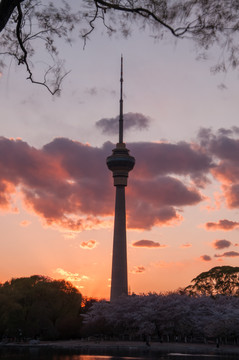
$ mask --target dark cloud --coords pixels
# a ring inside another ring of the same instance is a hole
[[[131,273],[135,274],[139,274],[145,272],[146,270],[147,269],[143,266],[134,266],[133,270],[131,270]]]
[[[133,243],[132,244],[133,247],[137,247],[152,248],[162,248],[167,246],[165,245],[161,245],[160,243],[150,240],[140,240],[138,241],[137,241]]]
[[[85,91],[85,93],[90,95],[91,96],[102,95],[100,94],[104,95],[107,94],[107,95],[111,94],[110,95],[114,96],[116,95],[116,91],[114,90],[110,90],[106,88],[102,88],[92,87],[91,88],[87,88]]]
[[[173,207],[164,207],[160,208],[153,205],[148,202],[140,201],[140,199],[136,199],[131,201],[131,197],[128,197],[127,202],[129,206],[130,211],[128,211],[128,227],[135,229],[145,229],[150,230],[154,226],[163,226],[163,225],[167,226],[174,225],[179,222],[182,218]]]
[[[130,144],[131,153],[137,158],[137,165],[134,170],[134,174],[144,179],[147,178],[152,178],[152,176],[173,175],[173,174],[177,175],[188,176],[195,182],[197,186],[203,186],[209,181],[206,176],[214,165],[210,156],[206,155],[201,149],[185,142],[180,142],[175,144],[165,143],[141,143],[139,142]]]
[[[211,140],[210,145],[210,151],[215,155],[221,160],[227,160],[239,163],[238,153],[239,151],[239,141],[238,139],[234,139],[230,137],[225,135],[221,135]]]
[[[124,114],[124,130],[135,129],[140,130],[144,129],[148,129],[150,122],[150,118],[145,116],[145,115],[138,113],[128,113]],[[104,118],[96,122],[96,127],[100,129],[102,133],[111,135],[112,134],[118,134],[119,128],[119,116],[118,116],[114,118]]]
[[[226,231],[233,230],[239,227],[239,222],[236,222],[225,219],[221,220],[217,221],[219,222],[209,222],[205,224],[206,229],[209,230],[222,230]]]
[[[232,129],[234,133],[238,135],[239,133],[239,127],[235,126],[233,126]]]
[[[149,229],[153,226],[158,225],[170,225],[179,221],[182,217],[174,207],[175,206],[183,206],[197,204],[202,200],[200,193],[195,189],[188,188],[180,181],[171,177],[159,177],[153,180],[149,179],[140,180],[132,179],[130,183],[131,185],[128,191],[128,196],[127,203],[129,204],[130,210],[128,217],[128,227],[141,229],[145,228]]]
[[[231,251],[227,252],[226,252],[220,255],[219,254],[217,254],[213,256],[217,258],[226,257],[237,257],[239,256],[239,252]]]
[[[98,89],[95,87],[91,87],[93,88],[88,88],[86,89],[86,93],[87,93],[92,96],[96,96],[98,93]]]
[[[212,246],[216,249],[222,249],[230,247],[233,244],[229,241],[224,239],[220,240],[215,240],[212,244]]]
[[[205,261],[210,261],[213,259],[208,255],[202,255],[201,257],[200,255],[200,260]]]
[[[214,138],[214,133],[213,135],[212,129],[208,128],[201,128],[198,133],[197,138],[197,139],[202,147],[204,148],[209,145],[210,139]]]
[[[223,135],[227,136],[231,136],[233,134],[233,130],[231,129],[219,128],[218,130],[218,134],[222,135],[225,136]]]
[[[191,205],[196,204],[203,200],[202,196],[200,194],[195,187],[193,188],[188,187],[181,181],[175,178],[168,176],[162,176],[155,179],[133,180],[132,181],[131,197],[139,198],[139,196],[142,200],[147,201],[150,199],[150,203],[158,207],[171,206],[175,205],[180,206]]]

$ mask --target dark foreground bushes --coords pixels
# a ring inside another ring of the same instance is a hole
[[[63,280],[53,280],[46,277],[36,275],[28,278],[18,278],[0,285],[0,338],[13,338],[17,340],[22,340],[28,338],[52,339],[69,338],[75,338],[80,336],[81,322],[82,322],[81,311],[82,295],[70,283]]]

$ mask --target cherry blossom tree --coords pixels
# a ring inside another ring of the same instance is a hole
[[[210,296],[201,295],[196,297],[178,293],[169,293],[167,294],[152,294],[123,297],[114,302],[102,301],[94,304],[88,313],[84,317],[84,321],[85,327],[92,330],[88,334],[96,335],[99,334],[99,323],[101,326],[100,333],[116,339],[123,339],[140,340],[153,339],[157,341],[198,341],[205,342],[209,339],[213,339],[221,342],[232,341],[236,342],[239,334],[239,316],[239,298],[234,296],[220,295],[214,298]]]

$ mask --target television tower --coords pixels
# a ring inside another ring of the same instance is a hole
[[[114,186],[116,187],[115,208],[114,230],[113,245],[112,270],[111,283],[111,295],[110,300],[112,301],[123,295],[128,295],[127,263],[127,253],[126,230],[126,221],[125,198],[125,188],[127,184],[128,173],[133,169],[135,162],[135,158],[129,155],[129,151],[126,147],[123,141],[123,59],[121,56],[121,66],[120,89],[120,103],[119,126],[119,141],[116,145],[116,148],[112,150],[112,155],[107,157],[106,162],[109,169],[113,172]]]

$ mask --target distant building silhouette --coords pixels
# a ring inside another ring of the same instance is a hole
[[[106,162],[109,169],[113,172],[114,186],[116,187],[115,212],[113,246],[112,268],[111,285],[111,295],[110,300],[112,301],[123,295],[128,295],[128,285],[127,262],[127,253],[126,230],[126,221],[125,198],[125,188],[127,184],[128,173],[133,169],[135,162],[135,158],[129,155],[129,151],[126,147],[123,141],[123,59],[121,56],[121,66],[120,89],[120,104],[119,127],[119,141],[116,145],[116,148],[112,150],[112,155],[107,157]]]

